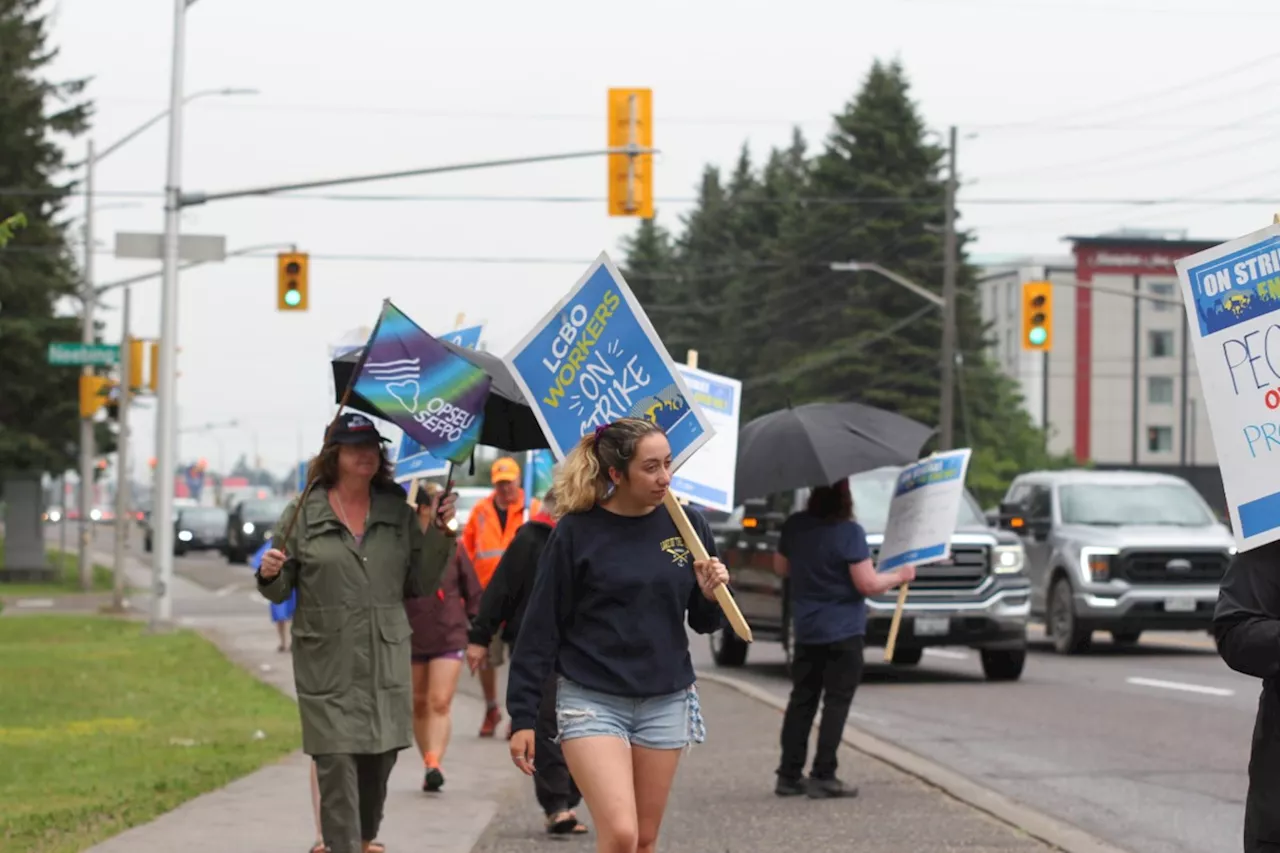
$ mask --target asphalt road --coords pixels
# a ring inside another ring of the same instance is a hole
[[[1147,635],[1135,650],[1114,650],[1100,634],[1093,652],[1076,657],[1059,657],[1044,643],[1037,641],[1020,682],[986,683],[976,652],[947,648],[929,652],[917,668],[887,668],[879,648],[867,651],[868,669],[855,701],[850,723],[910,749],[1043,812],[1076,825],[1132,853],[1234,853],[1239,850],[1248,753],[1259,683],[1225,668],[1206,634]],[[752,648],[747,666],[736,670],[720,669],[785,697],[789,689],[780,646],[762,641]],[[713,668],[705,637],[694,643],[695,665]]]
[[[976,654],[964,648],[930,650],[917,668],[890,668],[881,663],[883,649],[868,649],[868,667],[849,722],[875,735],[897,743],[1038,810],[1068,822],[1133,853],[1234,853],[1239,850],[1249,745],[1259,684],[1224,667],[1205,634],[1149,634],[1136,649],[1115,650],[1100,633],[1091,652],[1070,658],[1055,654],[1033,629],[1033,651],[1020,682],[986,683]],[[259,609],[267,620],[267,604],[257,593],[249,567],[229,564],[218,554],[195,554],[175,560],[176,575],[216,595],[185,598],[175,582],[175,617]],[[762,641],[752,648],[746,667],[720,671],[747,680],[785,698],[789,689],[780,646]],[[706,638],[693,638],[695,665],[713,669]],[[111,533],[98,530],[94,551],[110,554]]]

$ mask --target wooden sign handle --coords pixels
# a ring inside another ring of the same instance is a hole
[[[891,664],[895,648],[903,612],[908,593],[909,584],[904,583],[900,587],[894,614],[892,619],[884,654],[884,661]]]
[[[708,551],[690,522],[682,506],[670,490],[664,496],[664,505],[667,509],[695,561],[704,561],[710,558]],[[737,636],[745,642],[749,643],[753,642],[752,632],[727,586],[721,585],[715,589],[716,600]]]

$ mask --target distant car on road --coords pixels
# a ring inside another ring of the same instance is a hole
[[[190,551],[199,550],[216,550],[224,553],[226,538],[227,514],[225,510],[218,507],[184,506],[176,510],[175,527],[174,554],[180,556]],[[153,550],[152,530],[148,529],[143,546],[148,553]]]
[[[454,491],[457,495],[456,516],[459,531],[466,525],[472,509],[481,501],[492,493],[492,488],[482,487],[455,487]]]
[[[1074,654],[1088,648],[1095,630],[1109,631],[1117,645],[1135,645],[1144,630],[1209,630],[1223,575],[1236,549],[1231,533],[1187,480],[1171,475],[1141,471],[1069,470],[1025,473],[1012,481],[1001,506],[1001,526],[1020,535],[1027,553],[1032,615],[1043,617],[1048,635],[1059,654]]]
[[[263,499],[245,499],[237,502],[227,517],[224,554],[231,563],[243,563],[263,545],[267,538],[273,534],[273,529],[289,502],[289,498],[274,497]]]

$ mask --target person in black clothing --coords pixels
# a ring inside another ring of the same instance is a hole
[[[775,791],[780,797],[807,794],[812,798],[855,796],[858,788],[846,785],[836,777],[838,751],[851,705],[862,674],[867,611],[866,598],[915,579],[914,566],[906,565],[878,574],[872,562],[864,528],[853,519],[852,497],[847,479],[812,489],[806,509],[790,516],[783,524],[774,563],[775,573],[789,578],[794,647],[791,671],[793,685],[781,730],[781,755]],[[803,778],[808,742],[820,700],[824,706],[809,780]]]
[[[1280,542],[1273,542],[1237,555],[1230,564],[1222,582],[1213,621],[1213,631],[1220,656],[1232,670],[1263,679],[1252,741],[1243,835],[1245,853],[1280,851],[1280,676]]]
[[[563,462],[554,482],[560,520],[545,547],[511,662],[506,700],[514,732],[509,745],[513,761],[525,774],[534,774],[536,719],[547,676],[557,673],[556,715],[564,756],[592,814],[599,851],[652,852],[682,749],[706,738],[684,624],[705,635],[722,628],[725,621],[714,599],[715,589],[728,582],[728,570],[713,556],[714,540],[707,521],[690,510],[690,522],[712,557],[696,562],[663,503],[671,482],[671,450],[665,434],[651,421],[627,418],[601,427],[581,440]]]
[[[553,488],[543,496],[541,509],[518,531],[502,557],[481,599],[479,611],[468,634],[467,661],[473,673],[483,667],[493,640],[501,628],[501,638],[509,647],[515,644],[540,557],[555,525],[554,517],[555,497]],[[555,709],[556,684],[554,673],[544,685],[536,728],[537,771],[534,776],[535,794],[546,816],[547,832],[554,835],[587,833],[589,829],[578,820],[574,809],[582,798],[566,765],[556,737],[558,732]]]

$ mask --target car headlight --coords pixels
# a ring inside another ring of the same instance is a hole
[[[178,539],[181,541],[191,541],[193,538],[193,534],[189,531],[183,530],[178,532]]]
[[[254,532],[255,528],[254,524],[250,522],[247,522],[242,525],[242,530],[245,535],[250,535]]]
[[[1025,565],[1025,550],[1020,544],[996,546],[993,552],[993,571],[997,574],[1014,574],[1022,571]]]
[[[99,509],[94,509],[90,511],[90,516],[92,520],[100,520],[102,514]]]
[[[1088,547],[1081,548],[1080,555],[1081,570],[1086,581],[1099,583],[1110,581],[1113,560],[1119,553],[1118,549],[1111,548],[1086,546]]]

